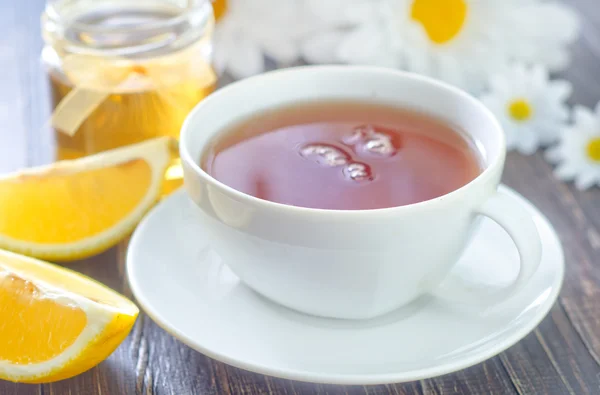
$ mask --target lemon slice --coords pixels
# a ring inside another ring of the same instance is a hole
[[[129,300],[106,287],[78,273],[52,264],[9,252],[0,250],[0,379],[29,383],[50,382],[72,377],[91,368],[109,356],[129,333],[139,313],[138,308]]]
[[[68,261],[94,255],[114,245],[131,231],[144,214],[156,201],[160,194],[165,170],[171,159],[171,147],[174,143],[170,138],[164,137],[74,160],[58,162],[48,166],[28,169],[15,174],[0,177],[0,248],[44,259]]]

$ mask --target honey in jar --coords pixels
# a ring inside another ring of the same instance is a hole
[[[183,122],[190,110],[213,90],[216,78],[210,63],[212,30],[214,22],[213,11],[209,0],[170,1],[166,0],[57,0],[48,2],[43,19],[43,27],[46,44],[42,57],[49,76],[53,107],[56,115],[54,125],[57,159],[72,159],[162,136],[178,137]],[[174,180],[175,187],[181,177],[178,161],[176,157],[165,178]]]

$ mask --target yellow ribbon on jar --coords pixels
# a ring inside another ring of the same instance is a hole
[[[85,120],[112,94],[136,90],[142,87],[153,90],[162,98],[176,105],[176,101],[169,96],[168,88],[181,83],[190,84],[196,84],[200,87],[207,87],[215,84],[217,77],[215,71],[200,51],[206,46],[206,42],[199,42],[184,50],[163,56],[138,61],[118,57],[112,58],[81,54],[69,54],[63,58],[62,71],[74,88],[56,105],[50,121],[53,127],[70,136],[74,135]]]

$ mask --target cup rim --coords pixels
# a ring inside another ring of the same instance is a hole
[[[449,199],[454,199],[476,184],[483,182],[491,178],[496,167],[503,164],[506,156],[506,138],[502,127],[493,113],[479,100],[463,90],[442,81],[415,73],[394,69],[376,66],[338,65],[303,65],[271,71],[236,81],[224,87],[219,89],[197,104],[187,116],[182,126],[179,141],[180,158],[199,176],[208,184],[224,192],[239,201],[244,201],[265,209],[303,214],[358,216],[401,212],[418,209],[424,209]],[[285,204],[262,199],[237,190],[219,181],[206,172],[192,157],[187,143],[192,132],[192,122],[204,108],[207,104],[228,94],[248,82],[262,80],[267,84],[273,78],[308,70],[317,73],[322,71],[367,72],[373,72],[392,77],[399,77],[417,80],[421,83],[432,85],[436,88],[446,90],[471,103],[488,118],[499,137],[499,154],[489,163],[485,167],[479,175],[464,185],[446,194],[423,201],[406,205],[382,208],[353,210],[312,208]]]

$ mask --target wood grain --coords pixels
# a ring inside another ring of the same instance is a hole
[[[467,394],[600,394],[600,189],[580,193],[572,185],[558,182],[552,174],[553,169],[539,153],[528,158],[514,153],[508,156],[504,181],[533,202],[548,217],[563,241],[567,263],[565,283],[557,305],[535,331],[496,358],[456,373],[428,380],[395,385],[370,387],[319,385],[282,380],[251,373],[222,364],[192,350],[166,333],[142,314],[129,337],[109,359],[86,373],[72,379],[46,385],[26,385],[0,382],[0,395],[170,394],[369,394],[428,395]],[[44,4],[43,0],[0,0],[0,63],[3,69],[0,78],[0,173],[21,167],[48,162],[51,158],[52,134],[43,126],[48,114],[45,79],[38,60],[41,47],[39,16]],[[573,82],[574,92],[570,102],[592,107],[600,100],[600,7],[597,0],[571,0],[570,4],[579,10],[583,23],[582,38],[573,48],[573,65],[561,76]],[[131,293],[124,277],[125,242],[119,247],[101,255],[72,265],[74,269],[93,277],[131,297]]]

